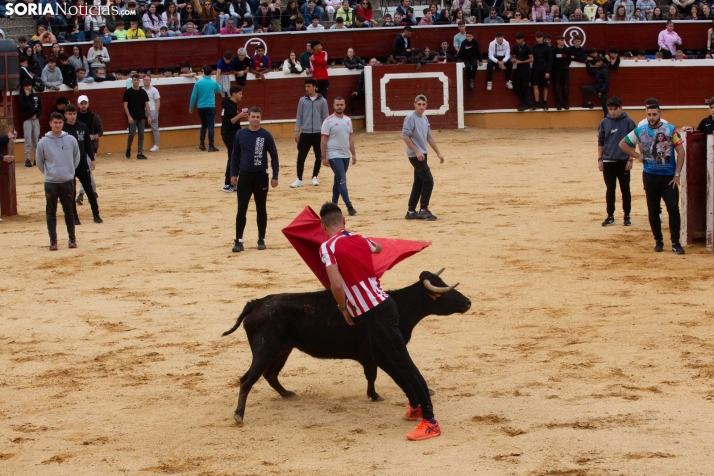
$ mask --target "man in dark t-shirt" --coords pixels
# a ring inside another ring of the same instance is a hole
[[[237,52],[237,56],[235,59],[235,75],[237,83],[241,86],[245,86],[247,75],[251,66],[251,60],[246,51],[245,48],[239,48]]]
[[[532,104],[529,99],[530,69],[533,58],[533,54],[530,46],[525,43],[525,36],[523,32],[516,33],[516,43],[511,51],[511,55],[514,66],[513,81],[512,79],[514,93],[518,96],[522,103],[517,111],[524,111],[529,108]]]
[[[138,74],[132,75],[132,87],[127,89],[124,93],[123,100],[124,111],[127,117],[129,133],[127,141],[126,158],[131,158],[131,148],[134,137],[138,130],[138,150],[137,159],[144,160],[148,158],[143,154],[144,136],[144,127],[151,124],[148,93],[139,87],[140,82],[140,78]]]
[[[709,99],[708,103],[710,115],[703,119],[698,126],[697,130],[705,132],[707,134],[714,134],[714,97]]]
[[[234,141],[236,133],[241,129],[240,120],[244,120],[248,118],[247,108],[240,112],[238,111],[237,103],[242,100],[242,86],[231,86],[229,90],[229,98],[223,98],[221,116],[222,121],[221,128],[221,136],[226,148],[228,155],[227,165],[225,173],[225,183],[222,191],[227,193],[236,192],[237,188],[231,185],[230,178],[230,167]]]

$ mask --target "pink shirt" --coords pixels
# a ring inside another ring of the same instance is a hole
[[[659,33],[658,40],[658,44],[661,50],[667,47],[673,55],[677,49],[677,45],[681,45],[682,41],[680,37],[676,32],[672,31],[671,33],[666,29]]]

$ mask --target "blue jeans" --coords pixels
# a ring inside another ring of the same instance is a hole
[[[329,163],[334,175],[332,202],[337,205],[340,195],[348,209],[353,207],[349,197],[346,182],[346,175],[350,162],[350,158],[338,158],[336,159],[330,159]]]
[[[208,134],[209,146],[213,148],[214,144],[215,121],[216,107],[209,107],[207,108],[197,108],[199,117],[201,121],[200,136],[200,144],[204,144],[205,142],[206,131],[208,130]]]

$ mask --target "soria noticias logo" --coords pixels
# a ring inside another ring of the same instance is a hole
[[[118,15],[119,11],[118,7],[114,5],[70,5],[58,2],[54,7],[50,2],[43,5],[32,3],[27,4],[21,3],[6,3],[6,16],[14,15],[19,16],[43,16],[48,13],[57,16],[61,14],[67,17],[81,15],[81,16],[96,15],[108,16],[111,14]]]

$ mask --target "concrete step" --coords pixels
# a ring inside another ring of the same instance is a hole
[[[21,36],[25,36],[29,39],[36,31],[36,25],[35,20],[29,17],[17,17],[15,18],[0,18],[0,27],[5,33],[6,38],[15,40]]]

